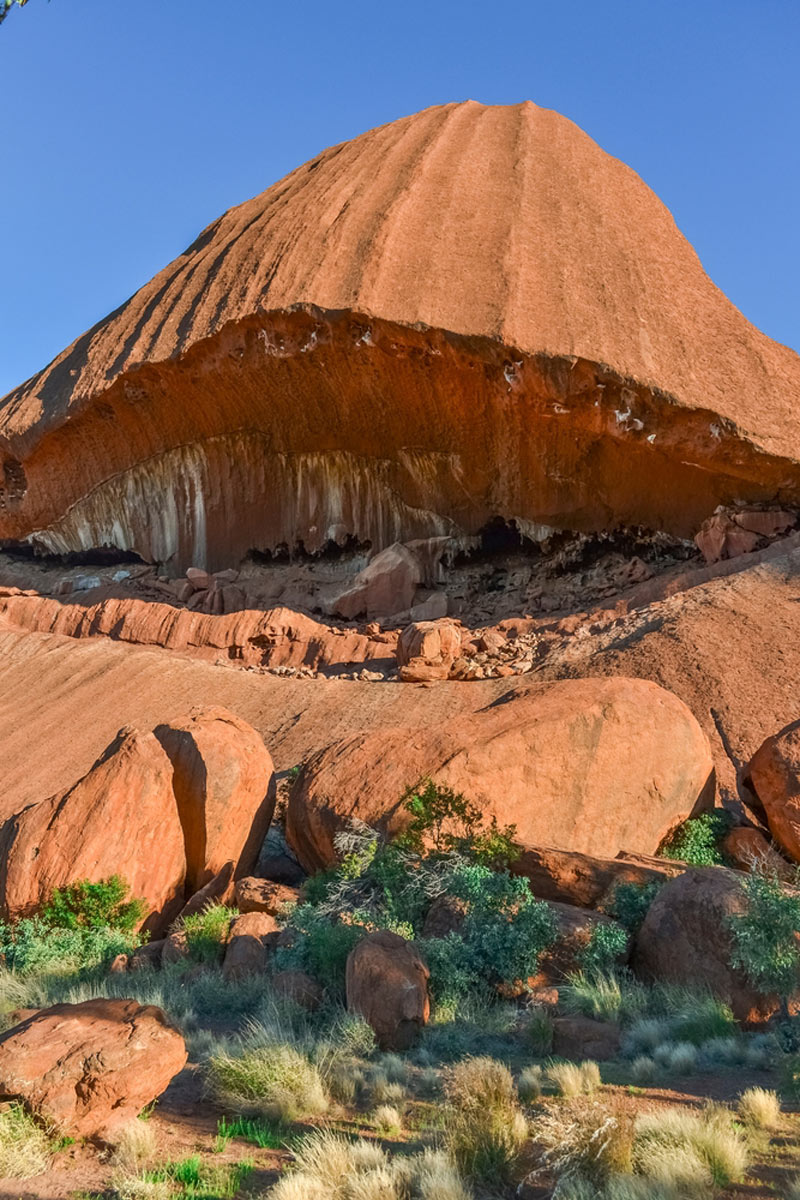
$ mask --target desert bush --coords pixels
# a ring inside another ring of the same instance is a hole
[[[239,1054],[225,1054],[211,1058],[207,1069],[209,1086],[213,1096],[222,1107],[234,1113],[261,1115],[268,1119],[287,1122],[324,1112],[329,1105],[318,1069],[292,1045],[274,1043],[265,1045],[245,1045]]]
[[[563,1104],[549,1107],[538,1119],[536,1125],[536,1138],[545,1148],[545,1163],[559,1177],[578,1177],[596,1187],[605,1184],[612,1175],[630,1172],[633,1141],[633,1121],[629,1116],[592,1100],[572,1097]]]
[[[219,904],[211,904],[200,912],[183,918],[180,925],[185,932],[190,961],[194,963],[215,964],[221,960],[229,933],[232,920],[238,915],[238,910]]]
[[[552,1047],[554,1029],[552,1017],[544,1006],[536,1005],[529,1010],[528,1018],[525,1024],[525,1034],[529,1047],[534,1055],[543,1056],[549,1053]]]
[[[600,974],[607,974],[613,971],[628,948],[629,934],[621,924],[614,922],[603,922],[596,925],[592,930],[587,944],[580,952],[578,959],[581,970],[590,977]]]
[[[405,792],[405,806],[410,818],[403,833],[397,840],[398,845],[420,855],[430,852],[439,856],[458,854],[493,870],[504,870],[519,857],[520,848],[515,840],[516,830],[514,826],[500,828],[493,816],[487,827],[481,809],[453,790],[427,779]]]
[[[676,1039],[699,1046],[711,1039],[726,1038],[738,1035],[739,1029],[729,1005],[710,994],[700,992],[694,998],[690,998],[674,1017],[672,1031]]]
[[[715,1106],[710,1106],[699,1114],[669,1109],[640,1115],[636,1120],[634,1130],[634,1164],[641,1173],[668,1183],[687,1185],[694,1183],[701,1186],[705,1180],[723,1188],[741,1179],[747,1167],[748,1155],[746,1140],[741,1130],[736,1127],[729,1110]]]
[[[731,963],[736,968],[743,970],[751,984],[763,994],[778,994],[786,1011],[788,997],[797,988],[800,957],[796,936],[800,928],[800,896],[785,891],[777,878],[760,872],[744,876],[743,885],[748,900],[745,913],[729,917],[728,925],[732,941]]]
[[[781,1122],[781,1108],[780,1099],[776,1092],[756,1087],[747,1088],[740,1096],[737,1107],[738,1114],[745,1124],[760,1129],[773,1129],[779,1126]]]
[[[631,1075],[635,1082],[639,1084],[647,1083],[653,1081],[656,1077],[658,1073],[658,1065],[652,1057],[645,1055],[639,1055],[633,1061],[631,1065]]]
[[[554,1061],[547,1065],[544,1074],[545,1080],[563,1097],[570,1098],[593,1093],[601,1086],[601,1077],[599,1068],[596,1062],[590,1060],[579,1063]]]
[[[25,1179],[40,1174],[48,1168],[51,1156],[51,1144],[46,1132],[19,1104],[13,1103],[0,1114],[0,1178]]]
[[[403,1084],[390,1081],[381,1068],[375,1068],[368,1077],[367,1083],[373,1103],[398,1103],[406,1099],[406,1090]]]
[[[517,1091],[520,1101],[525,1104],[529,1104],[540,1097],[542,1090],[542,1068],[537,1065],[525,1068],[521,1073],[517,1082]]]
[[[442,1081],[440,1072],[434,1067],[424,1067],[420,1072],[417,1078],[417,1088],[423,1094],[429,1096],[435,1095],[441,1088]]]
[[[668,1069],[677,1074],[683,1075],[693,1073],[697,1066],[698,1050],[691,1042],[677,1042],[673,1046],[667,1062]]]
[[[408,1083],[409,1073],[408,1063],[398,1054],[394,1053],[386,1053],[381,1056],[379,1063],[380,1068],[384,1073],[389,1083],[406,1085]]]
[[[80,880],[61,888],[54,889],[50,898],[41,911],[42,920],[51,927],[68,930],[82,929],[115,929],[129,932],[145,917],[147,909],[145,900],[129,897],[130,887],[120,876],[114,875],[106,879],[96,882]]]
[[[702,814],[683,823],[659,851],[662,856],[683,861],[695,866],[723,865],[725,858],[719,846],[733,825],[732,817],[726,812],[718,810]]]
[[[81,927],[66,929],[51,927],[39,915],[8,924],[0,921],[0,955],[8,968],[21,975],[37,975],[49,972],[60,975],[75,974],[106,963],[121,953],[128,953],[139,945],[140,939],[137,934],[119,929]]]
[[[636,933],[641,926],[653,901],[663,885],[662,881],[653,881],[647,884],[621,883],[615,887],[608,903],[604,910],[631,933]]]
[[[706,1062],[716,1067],[720,1066],[731,1067],[744,1065],[746,1058],[746,1043],[742,1037],[722,1037],[710,1039],[700,1047],[702,1055]]]

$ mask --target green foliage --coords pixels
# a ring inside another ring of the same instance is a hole
[[[229,1122],[224,1116],[218,1122],[215,1152],[224,1152],[232,1139],[240,1139],[255,1145],[261,1149],[282,1149],[287,1141],[288,1131],[283,1125],[271,1123],[262,1120],[240,1116]]]
[[[44,972],[77,972],[109,961],[121,953],[130,953],[141,941],[136,934],[118,929],[80,927],[72,929],[55,928],[38,915],[9,924],[0,922],[0,954],[7,968],[22,975]]]
[[[800,929],[800,897],[786,892],[778,879],[765,874],[753,873],[744,877],[743,886],[747,895],[747,911],[729,918],[729,928],[732,938],[732,965],[744,971],[752,985],[763,994],[776,994],[785,1002],[798,985],[798,969],[800,962],[796,934]]]
[[[638,884],[630,882],[618,884],[614,890],[606,912],[632,933],[636,933],[641,926],[653,901],[663,885],[659,880],[644,884]]]
[[[463,864],[453,871],[449,892],[467,904],[462,930],[458,933],[452,932],[445,939],[429,939],[422,943],[422,951],[431,971],[431,990],[438,1001],[499,984],[525,980],[536,973],[541,953],[554,941],[556,933],[555,920],[549,907],[532,896],[526,880],[476,864]]]
[[[224,946],[227,940],[232,920],[238,915],[238,910],[219,904],[212,904],[201,912],[185,917],[181,923],[186,936],[190,960],[195,963],[209,964],[216,963],[222,958]]]
[[[589,974],[605,973],[613,971],[627,951],[629,938],[628,931],[616,922],[600,922],[593,928],[588,942],[579,955],[579,964],[582,970]]]
[[[146,1183],[166,1183],[178,1186],[181,1190],[175,1193],[186,1200],[229,1200],[236,1196],[253,1167],[251,1162],[221,1165],[217,1164],[209,1165],[203,1163],[198,1155],[188,1158],[142,1174],[142,1181]]]
[[[727,812],[716,810],[685,821],[660,850],[660,854],[664,857],[680,860],[698,866],[722,865],[725,860],[719,845],[732,827],[732,818]]]
[[[294,945],[287,947],[279,947],[276,954],[276,964],[279,969],[294,967],[306,971],[321,983],[334,998],[342,999],[345,991],[345,972],[347,956],[366,932],[363,924],[333,920],[311,904],[306,903],[297,907],[292,914],[291,925],[296,937]]]
[[[398,845],[420,856],[429,851],[436,855],[460,854],[493,869],[504,869],[520,855],[520,849],[515,840],[516,829],[512,826],[501,829],[493,816],[488,828],[483,828],[483,815],[478,807],[467,800],[464,795],[427,779],[405,792],[405,806],[410,818],[405,830],[397,840]]]
[[[130,886],[117,874],[95,883],[82,879],[53,892],[50,901],[43,908],[41,914],[43,920],[52,927],[69,930],[84,928],[97,930],[103,928],[130,931],[142,920],[146,913],[146,905],[143,900],[129,897]]]

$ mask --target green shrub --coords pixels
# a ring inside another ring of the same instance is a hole
[[[129,898],[130,887],[118,874],[97,882],[81,880],[53,891],[50,901],[42,909],[41,916],[43,921],[54,928],[69,930],[85,928],[97,930],[106,928],[130,932],[146,916],[147,906],[143,899]]]
[[[659,852],[662,856],[683,861],[696,866],[722,865],[725,860],[719,845],[732,827],[732,817],[726,812],[718,810],[713,812],[704,813],[696,818],[691,818],[681,825]]]
[[[800,897],[786,892],[777,878],[762,873],[753,873],[744,877],[743,884],[747,898],[747,906],[744,913],[729,918],[729,929],[732,939],[731,965],[743,970],[753,986],[763,994],[777,994],[785,1005],[797,985],[800,959],[795,932],[800,931]]]
[[[219,904],[212,904],[200,912],[183,918],[181,925],[185,933],[190,959],[193,963],[211,964],[219,962],[223,955],[224,947],[228,937],[232,920],[238,915],[238,910]]]
[[[483,815],[479,807],[451,789],[427,779],[405,792],[405,806],[410,818],[405,830],[397,840],[399,845],[422,857],[428,850],[437,855],[459,854],[494,869],[504,869],[520,855],[520,848],[515,841],[516,828],[512,826],[501,829],[493,817],[488,827],[484,827]]]
[[[710,994],[699,992],[696,997],[677,1013],[672,1022],[672,1034],[676,1039],[699,1046],[713,1039],[737,1037],[739,1028],[729,1005]]]
[[[81,971],[111,960],[118,954],[131,952],[141,941],[135,933],[118,929],[81,926],[70,929],[55,928],[38,916],[22,919],[12,924],[0,923],[0,954],[8,968],[22,975],[49,972],[65,973]]]
[[[345,993],[345,973],[347,959],[351,951],[368,930],[360,923],[348,923],[332,920],[310,904],[303,904],[295,908],[290,924],[296,935],[295,944],[289,947],[279,947],[276,954],[276,964],[279,969],[294,967],[308,972],[324,986],[332,997],[342,999]]]
[[[621,883],[616,886],[606,907],[606,911],[631,933],[635,934],[641,926],[653,901],[663,885],[663,881],[653,881],[647,884]]]
[[[568,975],[565,986],[559,988],[559,1005],[567,1012],[602,1020],[623,1022],[636,1019],[645,1011],[648,1001],[648,990],[626,970],[613,971],[577,972]]]
[[[601,973],[612,972],[626,953],[628,948],[629,934],[622,925],[615,922],[603,922],[595,925],[591,932],[588,943],[579,953],[579,965],[584,972],[591,975]]]

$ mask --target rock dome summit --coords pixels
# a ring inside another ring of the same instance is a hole
[[[488,106],[471,101],[430,108],[324,151],[258,196],[222,215],[154,279],[0,403],[0,540],[59,554],[110,548],[131,552],[176,574],[191,565],[217,570],[235,565],[250,551],[368,542],[374,551],[397,541],[437,536],[468,538],[499,517],[536,541],[554,530],[589,532],[635,526],[689,538],[720,504],[800,504],[800,357],[756,330],[712,283],[666,208],[640,178],[562,116],[531,104]]]

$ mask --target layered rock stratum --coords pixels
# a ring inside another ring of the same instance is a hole
[[[635,525],[689,537],[718,505],[800,503],[800,358],[757,331],[714,286],[663,204],[634,172],[607,154],[567,119],[531,104],[486,107],[473,101],[430,108],[321,153],[257,197],[225,213],[167,268],[0,403],[0,538],[60,553],[115,547],[173,567],[229,567],[249,551],[302,546],[310,552],[352,538],[377,548],[425,536],[468,537],[499,515],[536,540],[554,528],[587,531]]]

